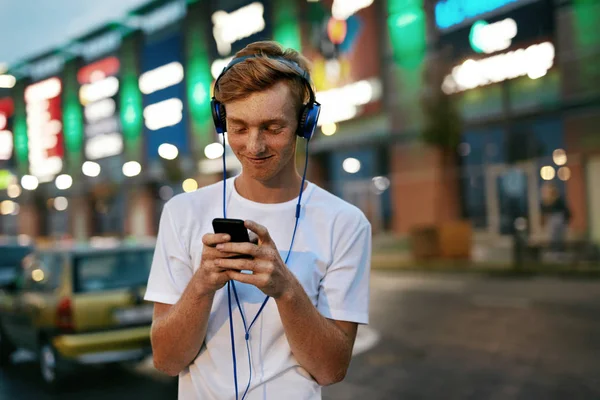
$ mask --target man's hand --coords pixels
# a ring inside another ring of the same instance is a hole
[[[276,299],[293,290],[296,278],[283,262],[277,249],[269,234],[268,230],[263,226],[247,219],[244,226],[258,236],[258,244],[229,242],[220,244],[215,248],[224,253],[235,253],[249,255],[253,259],[233,259],[225,257],[218,258],[213,261],[217,268],[224,270],[229,279],[254,285],[267,295]],[[242,270],[249,270],[252,274],[241,273]]]
[[[233,256],[233,254],[224,253],[216,249],[216,246],[222,244],[229,242],[231,238],[228,234],[213,234],[209,233],[202,236],[203,249],[200,266],[194,275],[193,281],[197,286],[201,294],[212,294],[225,285],[230,278],[225,270],[215,264],[215,261],[219,259]]]

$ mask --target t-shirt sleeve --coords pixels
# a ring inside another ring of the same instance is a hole
[[[168,202],[163,209],[160,220],[158,234],[145,296],[144,300],[169,304],[174,304],[178,301],[187,285],[191,279],[193,274],[193,270],[189,253],[181,240],[182,232],[178,230],[171,214]]]
[[[368,324],[369,294],[369,283],[371,259],[371,224],[364,218],[356,229],[345,229],[333,252],[332,262],[320,284],[317,308],[322,315],[329,319]]]

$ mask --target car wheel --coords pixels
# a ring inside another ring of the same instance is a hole
[[[10,358],[14,350],[14,348],[2,330],[0,328],[0,366],[4,366],[10,364]]]
[[[40,371],[44,382],[50,389],[57,389],[63,381],[63,375],[62,371],[59,367],[59,360],[56,351],[50,343],[45,342],[40,346],[39,355]]]

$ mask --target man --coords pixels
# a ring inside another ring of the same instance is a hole
[[[224,106],[229,145],[242,165],[241,175],[225,180],[227,197],[223,196],[223,182],[175,197],[167,203],[163,211],[146,297],[155,303],[152,331],[152,343],[155,367],[171,376],[179,375],[179,399],[241,399],[248,385],[246,399],[321,399],[321,386],[342,381],[348,368],[358,325],[368,323],[368,288],[371,248],[371,226],[360,210],[309,182],[303,188],[301,210],[288,264],[283,262],[293,237],[301,179],[295,165],[296,133],[303,118],[301,114],[310,93],[306,79],[288,65],[291,61],[307,72],[307,61],[293,49],[284,51],[274,42],[257,42],[240,51],[235,57],[254,56],[237,63],[224,72],[215,86],[215,99]],[[245,226],[259,238],[257,243],[232,243],[228,235],[213,233],[212,220],[223,216],[224,205],[229,218],[245,220]],[[227,282],[233,283],[240,306],[230,303]],[[266,296],[270,297],[247,336],[245,327],[259,311]],[[237,397],[234,382],[241,388]]]

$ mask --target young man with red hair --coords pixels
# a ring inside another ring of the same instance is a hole
[[[237,53],[235,65],[230,64],[215,84],[215,100],[223,107],[221,117],[227,131],[229,145],[243,166],[239,176],[173,198],[164,206],[146,298],[156,304],[151,334],[155,367],[171,376],[179,375],[179,399],[186,399],[283,399],[321,399],[321,386],[342,381],[349,365],[358,324],[368,324],[369,279],[371,247],[371,228],[362,211],[308,181],[298,196],[303,180],[296,168],[295,157],[298,130],[307,124],[306,103],[314,100],[306,59],[294,50],[284,50],[274,42],[256,42]],[[212,220],[222,216],[225,207],[228,218],[244,219],[245,227],[257,235],[257,243],[233,243],[229,235],[213,233]],[[231,302],[230,283],[234,287],[237,304]],[[257,316],[251,330],[247,325]],[[228,195],[223,195],[223,183]]]

